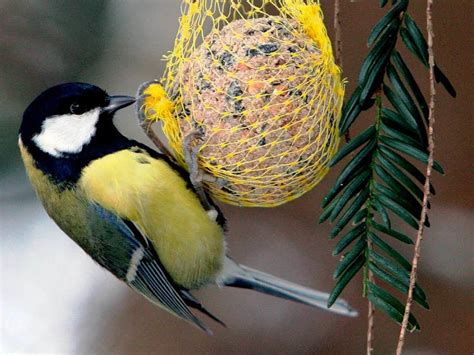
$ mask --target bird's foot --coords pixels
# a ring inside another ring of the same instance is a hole
[[[160,81],[156,80],[145,82],[141,84],[137,91],[136,97],[137,99],[136,106],[138,122],[144,132],[162,154],[164,154],[169,157],[172,161],[176,161],[174,156],[167,147],[165,143],[161,139],[154,131],[152,127],[154,121],[147,119],[143,108],[145,99],[148,95],[144,93],[149,86],[153,84],[158,84],[159,82]]]
[[[204,143],[202,141],[203,133],[201,128],[195,128],[186,135],[183,140],[183,147],[184,159],[188,169],[191,183],[198,194],[203,204],[206,209],[213,209],[213,205],[209,199],[206,193],[203,185],[203,181],[208,182],[215,182],[217,179],[203,171],[199,166],[199,161],[198,157],[200,149]]]

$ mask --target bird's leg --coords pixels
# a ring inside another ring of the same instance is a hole
[[[210,182],[218,180],[201,170],[199,166],[198,157],[199,150],[202,145],[199,140],[204,134],[198,129],[194,129],[185,136],[183,140],[183,149],[184,157],[190,176],[190,180],[202,203],[206,210],[213,210],[214,208],[206,193],[202,181],[208,181]]]
[[[144,101],[147,95],[143,93],[151,84],[160,83],[156,80],[146,82],[140,85],[137,92],[137,99],[136,108],[137,112],[138,122],[140,126],[148,137],[159,150],[162,153],[169,157],[171,160],[177,162],[174,156],[168,149],[157,134],[154,132],[152,126],[154,122],[146,119],[145,114],[143,109],[142,109]]]

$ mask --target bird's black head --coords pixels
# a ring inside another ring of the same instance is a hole
[[[113,143],[115,138],[122,137],[118,132],[112,122],[113,114],[119,109],[130,105],[136,100],[132,97],[126,96],[110,96],[103,90],[95,86],[84,83],[66,83],[49,88],[38,96],[28,107],[25,111],[20,129],[20,137],[23,143],[38,160],[46,156],[60,158],[75,157],[85,154],[89,154],[94,150],[101,149]]]
[[[130,147],[134,143],[122,135],[113,124],[113,115],[119,109],[130,105],[136,100],[132,97],[126,96],[110,96],[103,90],[93,85],[82,83],[67,83],[50,88],[38,96],[26,109],[20,129],[20,142],[32,157],[35,166],[45,173],[58,187],[64,188],[73,187],[80,177],[83,169],[92,161],[114,152]]]

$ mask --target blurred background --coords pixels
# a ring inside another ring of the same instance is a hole
[[[25,176],[16,144],[18,128],[23,110],[42,90],[60,82],[81,81],[94,83],[114,94],[133,95],[141,83],[161,76],[164,66],[161,56],[171,49],[178,24],[179,0],[113,1],[83,0],[51,1],[1,0],[0,5],[0,232],[0,352],[159,354],[254,354],[359,354],[365,352],[366,316],[367,302],[361,298],[360,279],[352,283],[343,294],[361,313],[357,319],[346,318],[243,290],[220,290],[212,288],[196,293],[202,302],[229,325],[227,330],[209,322],[216,334],[210,337],[154,306],[99,267],[49,220],[36,198]],[[474,215],[472,147],[473,124],[472,111],[473,82],[472,45],[473,1],[435,1],[434,13],[435,49],[437,61],[456,87],[459,97],[452,99],[439,87],[436,111],[436,156],[446,170],[446,177],[434,176],[437,191],[430,216],[433,227],[426,231],[423,243],[419,280],[427,292],[431,307],[430,312],[414,307],[422,328],[422,333],[408,335],[406,354],[468,354],[474,350],[474,266],[473,253]],[[338,260],[330,255],[334,242],[328,240],[329,224],[318,225],[320,202],[338,173],[333,170],[320,185],[299,200],[275,209],[244,209],[222,206],[229,220],[228,244],[232,254],[241,262],[311,287],[329,291],[333,285],[332,272]],[[374,0],[343,1],[342,14],[344,57],[344,74],[348,79],[348,93],[354,86],[360,65],[367,51],[366,40],[371,28],[383,13]],[[393,352],[399,334],[399,327],[377,312],[375,350],[381,354]],[[120,112],[116,121],[126,135],[147,142],[137,125],[132,108]],[[411,13],[424,28],[424,1],[411,1]],[[427,72],[417,63],[410,61],[416,76],[427,90]],[[325,10],[329,32],[332,37],[332,1],[321,1]],[[411,259],[411,250],[405,254]]]

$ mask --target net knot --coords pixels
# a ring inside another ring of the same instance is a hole
[[[161,84],[157,83],[152,83],[144,90],[143,94],[145,97],[143,103],[142,109],[148,119],[155,121],[160,121],[174,120],[173,116],[175,108],[174,103],[168,98],[165,90]]]
[[[175,143],[180,141],[182,136],[181,131],[175,116],[175,102],[170,100],[163,86],[159,83],[151,83],[143,92],[144,99],[141,109],[148,120],[155,121],[161,121],[163,133],[170,139],[170,143],[176,154],[176,159],[181,163],[183,162],[181,145]]]

